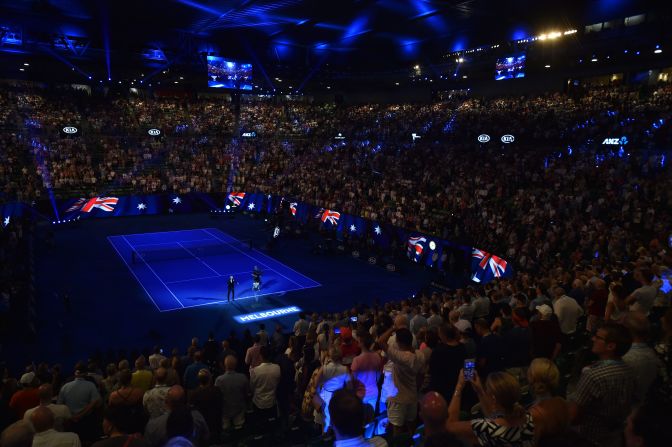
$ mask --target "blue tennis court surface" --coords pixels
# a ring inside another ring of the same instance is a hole
[[[313,280],[219,230],[212,228],[201,229],[109,236],[109,241],[160,312],[219,303],[227,303],[227,280],[231,274],[238,283],[235,288],[237,300],[322,286]],[[252,271],[256,265],[262,272],[262,283],[260,292],[252,290]]]

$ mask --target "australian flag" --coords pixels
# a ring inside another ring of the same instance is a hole
[[[360,237],[364,236],[366,228],[366,222],[363,218],[356,216],[345,214],[341,216],[338,225],[337,231],[349,234],[351,236],[356,236]]]
[[[242,203],[245,197],[245,192],[231,192],[228,197],[228,201],[231,202],[231,206],[235,207],[239,207]]]
[[[424,246],[427,241],[426,237],[420,236],[415,237],[409,237],[407,244],[407,253],[409,258],[413,260],[418,263],[422,256],[424,250]]]
[[[480,283],[486,283],[491,281],[496,278],[504,278],[512,276],[512,267],[503,259],[479,249],[473,247],[472,254],[472,281]]]
[[[329,225],[332,227],[336,227],[340,218],[340,213],[332,210],[331,210],[326,209],[323,213],[321,217],[321,221],[322,221],[324,225]]]

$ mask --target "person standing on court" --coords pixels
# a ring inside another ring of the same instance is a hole
[[[227,302],[234,300],[235,300],[235,286],[236,282],[235,278],[231,275],[227,281],[228,290],[227,295]]]

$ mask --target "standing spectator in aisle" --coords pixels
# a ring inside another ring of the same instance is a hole
[[[53,403],[53,388],[51,384],[45,383],[38,388],[38,394],[40,401],[40,406],[27,410],[24,415],[24,419],[28,421],[33,412],[38,408],[42,406],[49,408],[54,415],[54,428],[58,431],[64,431],[64,427],[71,417],[70,409],[65,405]]]
[[[33,447],[80,447],[81,443],[78,434],[71,432],[59,432],[54,429],[54,416],[50,409],[43,406],[37,408],[33,413],[31,417],[31,422],[36,432],[32,444]]]
[[[661,366],[662,366],[654,350],[647,344],[650,332],[650,324],[643,312],[631,311],[625,318],[624,325],[629,330],[632,337],[632,343],[631,347],[623,357],[623,361],[633,370],[635,379],[635,393],[634,398],[637,403],[643,402],[647,395],[651,386],[657,377]]]
[[[276,390],[281,377],[280,367],[276,364],[271,363],[269,348],[263,345],[260,349],[261,363],[250,370],[250,384],[252,392],[252,401],[256,419],[261,422],[269,418],[277,415],[276,406]]]
[[[149,366],[151,370],[155,370],[159,368],[162,360],[166,358],[163,354],[163,350],[158,346],[154,346],[153,350],[153,354],[149,356],[148,360],[149,362]]]
[[[142,400],[144,409],[147,413],[150,419],[160,416],[166,412],[167,412],[167,408],[165,404],[166,396],[170,387],[167,383],[167,370],[161,367],[156,370],[155,377],[156,385],[145,393]]]
[[[216,379],[215,386],[218,387],[222,395],[222,429],[226,431],[232,427],[237,430],[242,428],[245,422],[245,414],[249,400],[250,392],[250,388],[249,381],[244,374],[236,372],[237,364],[236,356],[230,355],[224,359],[224,368],[225,372]]]
[[[353,377],[356,381],[356,385],[362,387],[363,389],[358,390],[358,396],[361,396],[364,405],[370,405],[375,411],[378,397],[378,384],[383,368],[383,360],[378,352],[372,350],[374,347],[374,342],[372,336],[367,332],[360,335],[360,341],[361,353],[354,358],[351,365],[351,370]]]
[[[564,290],[561,286],[554,289],[555,298],[553,301],[553,309],[554,313],[557,317],[564,340],[562,345],[568,346],[571,338],[576,332],[579,318],[583,315],[583,310],[574,299],[566,295]]]
[[[208,368],[206,364],[202,362],[202,355],[201,351],[196,351],[193,355],[193,363],[188,366],[185,370],[183,384],[184,382],[184,387],[188,392],[194,389],[198,386],[198,372],[202,369],[206,369]]]
[[[480,319],[475,322],[474,327],[480,339],[477,346],[476,357],[476,364],[479,374],[486,378],[491,372],[500,371],[504,369],[504,356],[506,349],[502,337],[491,332],[488,324],[485,319]]]
[[[162,415],[149,421],[146,426],[144,434],[145,441],[152,447],[158,447],[163,446],[168,439],[168,424],[171,413],[176,410],[181,411],[188,410],[186,392],[181,386],[177,385],[170,388],[166,396],[166,404],[168,411]],[[207,424],[199,411],[192,409],[191,413],[193,424],[192,436],[190,438],[191,442],[197,446],[206,446],[207,442],[210,437]]]
[[[562,335],[558,321],[553,316],[553,310],[549,305],[543,304],[536,307],[536,311],[539,317],[532,320],[529,325],[531,333],[531,358],[547,358],[554,360],[560,353],[562,345]]]
[[[67,383],[62,386],[59,394],[58,403],[67,405],[72,415],[71,421],[72,425],[71,427],[85,442],[95,440],[99,435],[99,430],[100,424],[94,410],[98,408],[101,404],[101,397],[95,385],[86,379],[86,375],[87,369],[85,363],[79,362],[75,367],[75,377],[73,381]]]
[[[467,354],[466,349],[459,339],[459,334],[456,328],[447,324],[443,324],[439,330],[439,336],[440,342],[433,350],[429,360],[429,370],[430,380],[429,389],[438,392],[446,401],[451,396],[456,384],[454,381],[458,373],[462,368]]]
[[[12,395],[9,405],[10,409],[14,412],[16,419],[22,419],[26,411],[39,405],[40,401],[39,395],[37,387],[39,383],[35,373],[31,371],[22,375],[19,382],[22,387]]]
[[[309,323],[306,319],[305,314],[301,312],[298,319],[295,323],[293,327],[293,331],[298,340],[298,347],[300,351],[305,343],[305,339],[309,328]]]
[[[630,349],[632,341],[630,334],[624,326],[614,323],[605,323],[593,337],[592,351],[600,360],[583,370],[574,394],[570,398],[570,416],[580,433],[601,446],[618,446],[625,421],[634,400],[635,384],[633,372],[622,360],[622,356]]]
[[[634,276],[635,280],[639,282],[641,286],[632,292],[627,299],[627,303],[631,305],[631,310],[641,311],[643,313],[648,316],[652,308],[658,292],[658,287],[652,283],[653,277],[652,271],[648,268],[640,268],[635,271]]]
[[[378,338],[378,344],[382,347],[390,361],[394,363],[392,373],[393,381],[397,391],[396,395],[388,396],[387,403],[388,420],[393,427],[394,436],[412,431],[417,417],[417,376],[423,369],[427,360],[422,351],[413,349],[413,337],[411,331],[405,327],[399,328],[395,324]],[[397,339],[395,343],[387,343],[394,331]]]
[[[332,426],[335,438],[334,447],[387,447],[387,442],[382,438],[377,436],[369,439],[364,439],[364,420],[365,416],[364,407],[353,391],[345,389],[335,391],[329,403],[329,412],[331,415]]]
[[[218,439],[221,431],[222,419],[222,411],[223,399],[220,389],[213,385],[211,375],[208,369],[201,369],[198,374],[199,387],[190,394],[189,401],[190,405],[201,413],[207,423],[210,434],[213,439]]]
[[[132,386],[139,388],[144,392],[148,390],[152,387],[153,383],[153,375],[151,371],[146,368],[145,356],[141,356],[136,359],[135,366],[136,370],[133,372],[132,379]]]

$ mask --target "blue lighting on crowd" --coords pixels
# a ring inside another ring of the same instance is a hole
[[[666,163],[666,156],[663,154],[661,157],[660,164],[661,168],[664,168]]]

